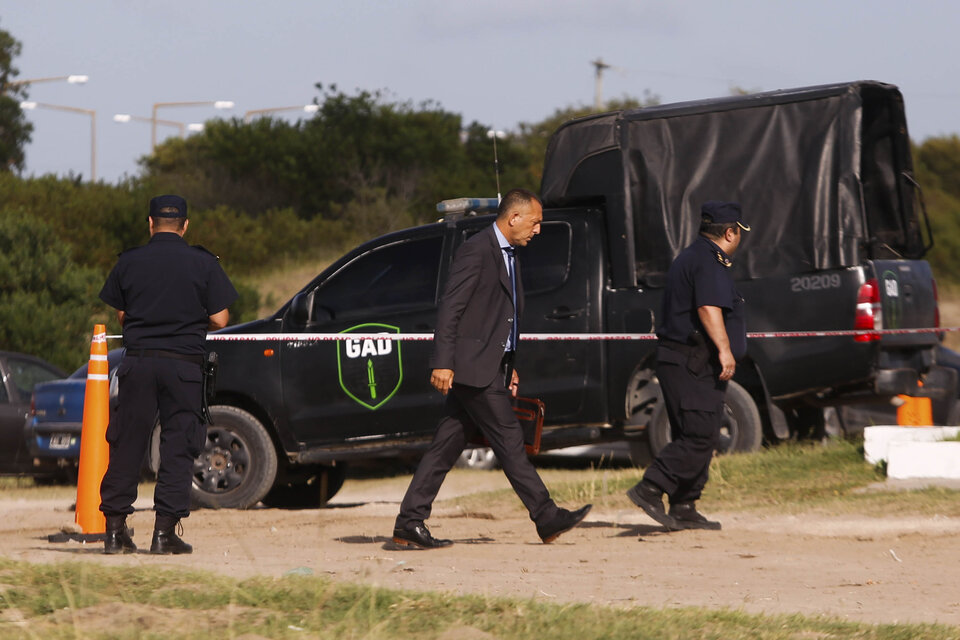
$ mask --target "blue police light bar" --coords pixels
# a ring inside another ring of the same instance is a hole
[[[478,213],[483,213],[495,211],[499,208],[499,202],[498,198],[459,198],[441,201],[437,205],[437,211],[442,214],[447,215],[472,211]]]

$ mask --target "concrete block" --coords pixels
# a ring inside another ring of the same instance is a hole
[[[892,442],[936,442],[948,439],[955,438],[960,431],[960,426],[941,427],[871,426],[864,429],[864,452],[866,461],[871,464],[876,464],[882,461],[888,461],[888,448]]]
[[[887,477],[891,479],[922,478],[960,478],[960,441],[938,442],[896,441],[890,443],[888,452]]]

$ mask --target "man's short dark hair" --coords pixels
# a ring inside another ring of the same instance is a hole
[[[187,219],[186,217],[160,217],[162,216],[155,217],[151,216],[155,230],[179,230],[183,228]]]
[[[542,202],[536,194],[529,190],[521,188],[515,188],[507,192],[502,198],[498,208],[498,217],[504,217],[508,211],[516,207],[532,202],[536,202],[542,206]]]
[[[699,233],[714,238],[722,238],[725,234],[727,229],[738,229],[738,226],[736,222],[728,223],[714,223],[706,220],[702,220],[699,229]]]

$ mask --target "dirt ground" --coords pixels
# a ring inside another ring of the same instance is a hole
[[[429,524],[435,535],[454,539],[455,546],[437,551],[396,551],[388,541],[399,502],[409,477],[348,481],[329,508],[313,510],[196,511],[184,523],[186,540],[195,546],[192,556],[103,556],[101,544],[49,543],[47,536],[74,522],[70,500],[0,500],[0,556],[33,562],[82,561],[111,565],[141,565],[209,571],[240,578],[256,575],[308,574],[392,588],[515,597],[554,602],[580,602],[629,607],[726,607],[754,613],[824,615],[872,623],[933,622],[960,625],[960,584],[956,579],[960,558],[960,518],[760,515],[739,512],[711,513],[723,522],[723,531],[666,532],[623,497],[610,495],[597,504],[583,524],[548,546],[540,543],[532,523],[517,509],[465,512],[455,497],[475,491],[509,487],[501,472],[454,471],[447,479]],[[141,509],[130,518],[138,545],[148,548],[153,516],[149,496],[136,504]]]

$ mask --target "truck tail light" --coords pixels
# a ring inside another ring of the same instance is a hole
[[[875,330],[882,329],[882,315],[879,286],[877,279],[868,279],[859,289],[855,315],[854,330]],[[880,333],[867,333],[853,337],[856,342],[871,342],[880,340]]]
[[[35,416],[36,414],[36,409],[35,402],[36,400],[35,393],[31,393],[31,398],[29,415],[31,416]]]

